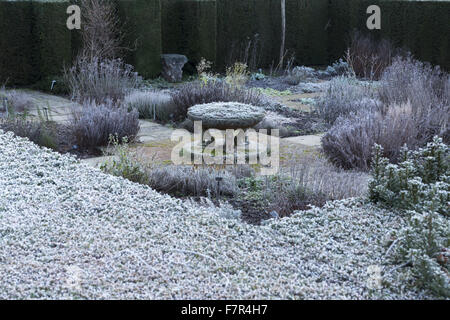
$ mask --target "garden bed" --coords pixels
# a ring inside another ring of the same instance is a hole
[[[109,175],[83,164],[71,156],[58,154],[39,147],[23,138],[16,138],[10,133],[0,132],[0,265],[2,276],[0,280],[0,298],[5,299],[73,299],[133,299],[137,298],[158,299],[361,299],[428,299],[434,296],[410,287],[411,277],[407,268],[395,268],[386,257],[386,241],[391,231],[396,230],[406,222],[401,214],[383,210],[356,200],[349,200],[330,203],[323,208],[299,212],[288,218],[268,221],[261,226],[248,225],[236,219],[232,210],[224,207],[220,209],[198,205],[157,193],[148,187]],[[380,289],[368,289],[368,280],[373,266],[379,266],[384,274]]]

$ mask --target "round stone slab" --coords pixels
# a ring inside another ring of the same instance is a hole
[[[265,115],[264,111],[262,108],[246,104],[231,102],[217,102],[213,103],[196,105],[188,109],[187,117],[193,121],[202,121],[203,128],[207,129],[212,128],[224,130],[227,129],[244,129],[252,127],[264,119]]]

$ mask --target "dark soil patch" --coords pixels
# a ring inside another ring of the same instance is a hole
[[[266,220],[271,218],[271,216],[267,209],[262,207],[257,201],[248,200],[244,199],[234,198],[229,201],[233,208],[237,210],[241,210],[241,218],[244,222],[255,225],[260,225],[262,221]]]

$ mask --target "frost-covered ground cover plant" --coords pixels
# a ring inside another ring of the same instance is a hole
[[[395,259],[401,262],[405,266],[410,266],[418,284],[428,288],[443,296],[450,297],[450,217],[449,213],[450,189],[450,151],[448,146],[442,143],[442,139],[435,137],[427,146],[416,151],[410,151],[404,148],[402,152],[401,162],[397,165],[389,164],[388,159],[382,157],[382,146],[376,145],[374,149],[374,157],[372,173],[373,177],[369,185],[370,199],[374,202],[378,202],[391,207],[396,207],[408,211],[410,218],[407,224],[398,233],[392,247],[397,243]]]
[[[354,299],[369,298],[402,299],[436,298],[432,293],[410,286],[413,278],[404,268],[397,268],[386,261],[386,235],[405,225],[405,216],[353,200],[330,203],[322,209],[313,209],[298,213],[289,218],[269,221],[258,227],[223,217],[221,209],[199,206],[160,194],[147,187],[107,174],[78,162],[75,158],[42,149],[23,138],[14,138],[11,133],[0,133],[0,259],[1,263],[0,298],[100,298],[155,298],[170,299],[179,298],[208,299],[231,298],[318,299],[333,298]],[[381,277],[373,277],[373,268],[381,269]]]
[[[57,154],[41,148],[22,138],[15,138],[9,133],[0,133],[0,257],[1,263],[0,298],[160,298],[164,299],[261,298],[315,299],[336,298],[350,299],[367,298],[404,299],[435,298],[431,293],[410,287],[411,276],[405,270],[386,263],[384,242],[386,234],[405,224],[404,216],[353,200],[331,203],[322,209],[314,209],[296,214],[290,218],[270,221],[258,227],[223,217],[221,209],[203,207],[162,195],[145,186],[106,174],[80,163],[73,157]],[[370,280],[372,266],[379,266],[385,276],[375,279],[381,288],[373,287]]]

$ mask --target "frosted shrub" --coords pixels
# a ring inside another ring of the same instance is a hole
[[[247,83],[250,74],[247,70],[247,66],[245,63],[237,62],[232,66],[227,68],[225,81],[231,86],[240,88],[241,87]]]
[[[34,105],[33,101],[29,98],[27,94],[23,92],[15,90],[6,90],[3,86],[0,89],[0,111],[6,112],[6,111],[14,113],[17,112],[21,113],[29,111]],[[4,110],[5,106],[5,102],[4,99],[6,99],[6,106],[9,110]]]
[[[23,117],[13,117],[5,119],[0,119],[0,129],[13,132],[16,136],[23,137],[27,138],[38,145],[54,149],[57,149],[58,145],[58,139],[57,134],[49,124],[45,122],[35,120],[31,120]]]
[[[370,86],[365,90],[343,78],[339,78],[332,80],[326,94],[317,104],[319,114],[330,123],[335,123],[322,140],[323,149],[329,158],[337,165],[346,168],[358,168],[368,171],[370,164],[372,147],[376,143],[383,147],[385,156],[395,164],[398,160],[400,147],[405,144],[412,149],[423,146],[436,135],[442,137],[445,143],[449,143],[450,137],[448,126],[450,114],[450,76],[442,71],[408,57],[403,58],[399,57],[395,59],[393,64],[386,69],[381,78],[380,85],[370,91]]]
[[[83,106],[72,113],[70,127],[78,146],[83,149],[90,149],[107,145],[111,135],[117,136],[120,142],[126,136],[129,142],[135,138],[139,131],[139,113],[135,110],[129,111],[127,107],[118,106],[110,101],[103,104],[98,105],[92,102],[86,102]]]
[[[225,170],[217,170],[211,167],[199,167],[195,168],[190,166],[165,166],[167,167],[152,168],[148,173],[148,184],[154,189],[158,191],[178,196],[217,196],[219,191],[221,195],[232,196],[237,192],[237,186],[235,177],[229,172]],[[218,184],[217,177],[222,178]]]
[[[412,58],[411,56],[405,57],[397,57],[392,64],[386,69],[381,78],[381,84],[379,88],[380,97],[384,103],[403,103],[409,100],[415,108],[421,108],[436,105],[448,104],[450,98],[450,94],[448,84],[450,78],[448,74],[444,72],[438,67],[432,67],[430,64],[421,62]]]
[[[395,257],[399,262],[412,267],[412,272],[416,279],[416,285],[429,289],[441,296],[448,298],[450,297],[450,279],[449,275],[450,269],[450,219],[432,211],[426,211],[424,212],[411,212],[411,216],[407,226],[402,229],[399,233],[399,242],[396,251]]]
[[[386,69],[381,78],[381,84],[378,90],[380,99],[387,105],[398,104],[409,102],[423,137],[429,142],[435,134],[442,136],[447,144],[449,140],[448,125],[450,114],[450,75],[442,71],[437,67],[415,60],[408,56],[404,58],[399,57],[394,60],[393,64]]]
[[[340,76],[332,79],[329,84],[324,95],[319,99],[315,109],[319,114],[328,124],[333,124],[339,116],[346,116],[357,111],[366,110],[372,111],[380,108],[381,104],[375,97],[375,91],[368,85],[360,83],[354,78]]]
[[[143,157],[137,149],[130,149],[127,138],[120,139],[116,136],[111,135],[109,146],[105,153],[110,158],[103,163],[100,168],[105,172],[113,175],[122,177],[131,181],[147,185],[157,191],[179,197],[207,197],[212,196],[217,197],[219,194],[223,196],[233,196],[237,191],[237,187],[236,178],[237,172],[230,172],[230,170],[222,170],[211,167],[198,167],[171,165],[169,166],[162,166],[154,165],[149,161]]]
[[[133,67],[124,63],[121,59],[106,59],[102,60],[96,57],[90,59],[83,57],[79,57],[71,68],[64,71],[64,79],[70,89],[72,99],[82,102],[86,100],[91,100],[101,104],[107,100],[117,101],[124,98],[124,96],[140,85],[141,79],[136,72],[133,72]]]
[[[346,62],[341,59],[339,59],[339,60],[335,62],[325,70],[325,73],[331,76],[349,76],[353,73],[352,72],[347,62]]]
[[[365,34],[359,31],[354,31],[351,36],[350,46],[347,51],[345,59],[351,69],[356,76],[372,80],[377,80],[383,72],[391,63],[398,50],[396,50],[391,42],[385,39],[377,40],[369,34]]]
[[[308,155],[299,159],[293,160],[285,167],[283,167],[280,173],[274,176],[266,177],[251,176],[240,180],[241,188],[244,192],[245,197],[251,200],[260,202],[263,209],[269,212],[276,211],[279,216],[288,216],[299,210],[304,210],[312,206],[322,207],[326,201],[346,199],[356,197],[365,197],[367,190],[368,175],[364,173],[353,171],[345,171],[335,167],[329,163],[326,159],[315,156]]]
[[[139,160],[139,158],[135,152],[131,152],[128,143],[128,139],[125,137],[120,141],[117,136],[111,135],[110,137],[108,149],[105,153],[106,156],[110,156],[110,159],[105,161],[100,168],[103,171],[116,176],[120,176],[131,181],[143,184],[147,182],[146,169]]]
[[[450,216],[448,211],[450,196],[450,155],[448,146],[443,143],[441,138],[435,137],[427,146],[415,151],[410,151],[406,148],[402,149],[401,161],[397,165],[389,163],[388,159],[382,157],[383,149],[380,145],[375,145],[372,175],[372,179],[369,184],[369,194],[371,201],[393,207],[408,210],[411,215],[408,225],[403,228],[398,234],[397,258],[406,265],[410,265],[419,285],[430,289],[443,296],[450,296],[449,264],[450,254]]]
[[[299,83],[308,79],[312,79],[316,78],[316,72],[313,68],[302,66],[298,66],[288,71],[287,74],[284,79],[285,82],[291,85],[298,85]]]
[[[407,104],[400,106],[393,106],[386,112],[364,110],[346,117],[340,117],[322,139],[322,147],[327,157],[336,165],[343,168],[348,169],[354,168],[366,171],[370,169],[370,164],[372,156],[372,149],[375,144],[381,145],[384,149],[384,155],[394,162],[396,162],[399,156],[401,147],[406,144],[412,148],[423,145],[425,141],[418,138],[419,136],[419,128],[412,115],[410,106]]]
[[[14,92],[8,92],[8,96],[12,101],[11,105],[7,105],[8,111],[4,117],[0,117],[0,129],[13,132],[16,136],[28,138],[31,141],[41,146],[57,150],[59,144],[59,140],[63,140],[68,143],[70,143],[71,137],[65,136],[61,139],[61,135],[65,133],[65,126],[54,123],[49,116],[50,109],[48,107],[47,112],[43,112],[40,108],[37,108],[37,117],[31,118],[28,113],[29,108],[33,105],[32,101],[23,93]]]
[[[448,209],[450,181],[449,149],[447,145],[443,144],[441,138],[435,137],[425,148],[421,148],[416,151],[410,151],[406,148],[402,148],[399,164],[390,164],[388,160],[382,156],[383,152],[383,148],[377,144],[374,149],[374,155],[372,169],[372,174],[373,178],[369,185],[370,199],[375,202],[380,202],[390,206],[403,209],[414,210],[420,212],[425,210],[439,212],[448,216]]]
[[[139,117],[145,119],[151,119],[166,122],[172,119],[176,112],[175,108],[176,108],[171,95],[166,93],[159,92],[153,91],[134,91],[125,97],[124,101],[124,105],[131,109],[136,109],[139,113]]]

